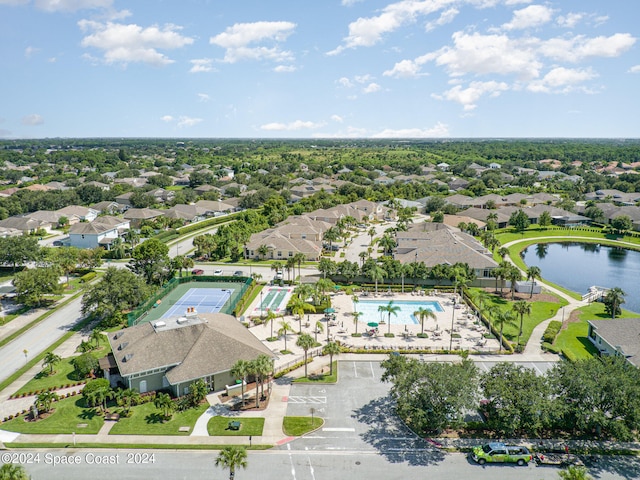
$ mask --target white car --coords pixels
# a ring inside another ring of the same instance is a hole
[[[223,276],[223,270],[221,269],[215,269],[213,275],[216,276]]]
[[[275,280],[282,280],[283,278],[283,274],[280,272],[279,272],[275,274],[274,279]]]

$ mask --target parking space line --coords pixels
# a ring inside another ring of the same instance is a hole
[[[375,375],[373,367],[373,363],[371,362],[370,361],[370,365],[372,376],[372,378],[375,378]]]
[[[356,362],[353,362],[354,371],[354,375],[357,379],[358,377],[356,365]]]

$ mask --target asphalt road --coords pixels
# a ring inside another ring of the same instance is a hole
[[[240,469],[236,471],[235,480],[251,479],[270,480],[333,480],[337,479],[398,480],[416,479],[443,480],[473,479],[478,480],[558,480],[558,469],[553,467],[538,467],[532,464],[522,467],[511,465],[487,465],[482,467],[469,460],[466,455],[446,453],[426,455],[419,451],[406,451],[402,460],[390,461],[387,456],[353,450],[339,453],[285,450],[275,451],[249,452],[247,470]],[[228,471],[214,466],[216,451],[167,451],[81,450],[65,449],[61,450],[39,450],[37,460],[34,452],[20,450],[16,454],[23,454],[23,460],[30,461],[25,467],[33,480],[103,480],[120,480],[162,478],[174,480],[181,479],[229,479]],[[590,473],[600,480],[617,480],[638,478],[640,463],[637,459],[616,457],[599,461],[596,465],[590,467]],[[97,464],[98,459],[104,462],[119,462],[115,464]]]
[[[58,309],[46,319],[17,338],[0,348],[0,381],[7,378],[17,370],[25,365],[27,361],[45,350],[68,331],[76,323],[82,319],[81,308],[81,296],[63,307]],[[28,351],[25,357],[24,350]]]

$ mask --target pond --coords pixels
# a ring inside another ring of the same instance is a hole
[[[624,308],[636,312],[640,312],[640,252],[626,249],[595,244],[568,242],[559,243],[543,243],[530,246],[522,252],[523,259],[528,266],[536,265],[540,268],[544,279],[581,294],[587,293],[590,286],[598,286],[610,288],[619,287],[626,293]]]

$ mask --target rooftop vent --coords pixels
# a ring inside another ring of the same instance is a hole
[[[154,324],[154,327],[159,328],[164,327],[166,326],[166,322],[162,321],[159,321]]]
[[[124,349],[128,344],[128,342],[123,342],[125,343],[121,343],[118,347],[118,351],[119,349],[120,351]]]
[[[133,354],[129,353],[131,354],[126,354],[123,359],[123,363],[124,361],[125,363],[131,360],[133,356]]]

